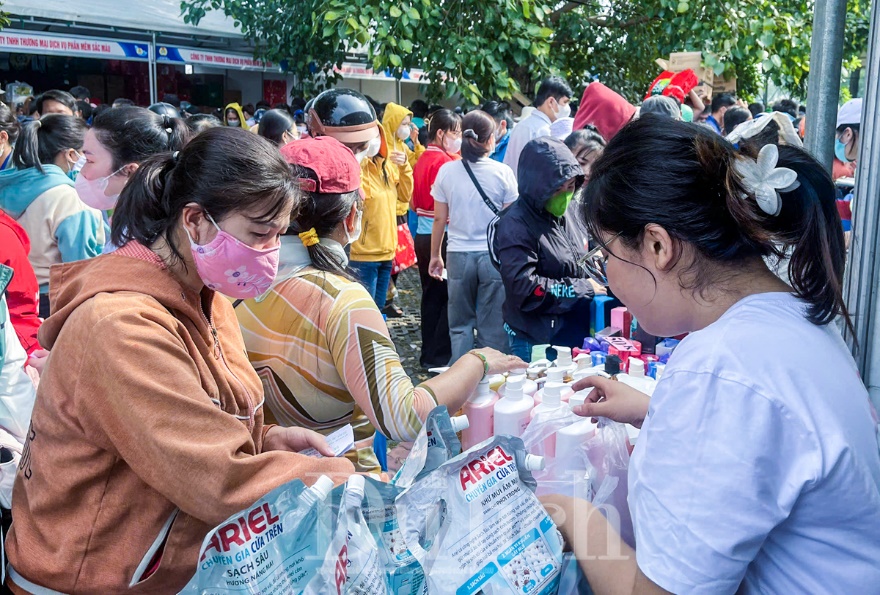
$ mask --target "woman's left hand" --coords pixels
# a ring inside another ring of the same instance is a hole
[[[326,457],[334,457],[335,455],[324,436],[317,432],[305,428],[273,426],[267,433],[264,442],[263,451],[280,451],[299,452],[309,448],[313,448]]]

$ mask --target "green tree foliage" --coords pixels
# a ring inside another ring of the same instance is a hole
[[[660,69],[653,61],[676,51],[703,51],[705,65],[718,76],[737,75],[740,92],[746,96],[757,95],[765,77],[799,97],[805,98],[814,0],[641,0],[583,0],[549,3],[533,0],[411,0],[183,0],[182,7],[186,21],[197,24],[208,10],[221,10],[236,21],[245,35],[254,41],[259,57],[282,64],[302,81],[334,82],[336,68],[346,59],[366,59],[376,72],[389,71],[398,77],[411,68],[425,70],[429,97],[461,95],[463,102],[474,104],[490,97],[510,98],[516,92],[532,93],[535,82],[548,72],[561,72],[577,88],[595,77],[637,102]],[[869,0],[849,0],[845,61],[852,69],[866,50]]]

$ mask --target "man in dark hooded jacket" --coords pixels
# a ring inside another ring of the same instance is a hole
[[[530,362],[532,345],[543,344],[578,347],[589,333],[590,305],[595,288],[577,261],[587,251],[587,235],[583,225],[565,211],[584,183],[583,171],[570,150],[559,140],[547,136],[530,141],[523,150],[518,165],[519,198],[499,220],[496,232],[494,250],[501,262],[501,273],[506,293],[503,311],[511,353]]]

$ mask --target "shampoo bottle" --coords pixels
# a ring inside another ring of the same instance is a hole
[[[495,403],[494,412],[494,435],[508,435],[521,438],[530,420],[530,413],[534,406],[534,402],[531,396],[524,394],[524,385],[526,381],[525,376],[512,376],[507,379],[504,396]]]
[[[498,399],[498,395],[490,389],[490,382],[488,377],[484,377],[463,408],[463,413],[469,419],[469,427],[462,431],[461,439],[462,449],[467,450],[492,436],[494,427],[493,415],[495,403]]]

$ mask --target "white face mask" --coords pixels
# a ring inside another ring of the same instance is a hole
[[[371,158],[378,154],[381,147],[381,138],[378,136],[369,141],[366,151],[366,156]]]
[[[462,144],[462,138],[452,138],[447,136],[444,139],[443,143],[445,151],[449,153],[457,153],[460,151]]]
[[[409,138],[411,133],[410,125],[406,124],[401,124],[397,130],[397,137],[401,140],[405,140]]]
[[[300,136],[303,136],[307,134],[307,127],[304,125],[297,125],[297,128],[300,134]]]
[[[357,241],[360,237],[362,232],[362,220],[363,212],[358,209],[355,227],[353,231],[349,232],[346,225],[345,230],[347,238],[347,243],[348,245],[352,244]]]
[[[562,105],[560,103],[556,112],[556,119],[560,119],[569,117],[571,112],[571,107],[569,103]]]

